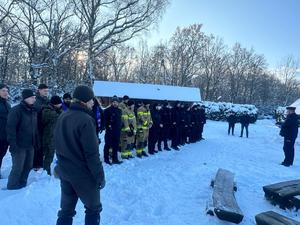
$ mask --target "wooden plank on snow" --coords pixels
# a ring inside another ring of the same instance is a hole
[[[259,214],[255,216],[256,224],[259,225],[300,225],[300,222],[297,221],[284,216],[272,211],[268,211]]]

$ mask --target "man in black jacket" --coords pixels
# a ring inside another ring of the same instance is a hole
[[[85,207],[85,225],[99,225],[100,221],[100,214],[102,207],[100,200],[100,190],[105,186],[105,178],[103,168],[99,156],[98,141],[95,129],[95,122],[91,115],[94,93],[88,86],[77,86],[73,94],[74,101],[67,112],[61,114],[57,121],[54,134],[56,153],[58,161],[55,171],[60,179],[61,185],[61,201],[60,205],[61,209],[58,213],[57,225],[72,225],[73,217],[76,213],[75,210],[78,198],[82,201]]]
[[[7,189],[19,189],[25,187],[27,183],[27,179],[30,171],[32,169],[34,153],[34,148],[38,142],[37,140],[38,136],[37,131],[37,114],[35,109],[33,105],[35,101],[35,97],[33,91],[29,89],[24,89],[22,92],[22,102],[16,106],[12,108],[8,115],[7,126],[7,139],[10,146],[10,150],[12,158],[12,169],[9,176],[7,185]]]
[[[243,113],[240,117],[241,129],[241,133],[240,137],[243,137],[243,131],[245,127],[246,133],[246,137],[248,138],[249,133],[248,131],[248,127],[250,123],[250,117],[247,112],[243,112]]]
[[[159,112],[160,112],[161,123],[162,125],[160,128],[160,130],[158,140],[158,150],[161,151],[162,151],[161,146],[161,142],[164,142],[164,150],[170,151],[170,149],[168,146],[168,139],[170,135],[171,117],[171,111],[169,107],[169,103],[165,100],[161,109]]]
[[[8,148],[8,144],[6,132],[7,117],[9,112],[11,108],[10,104],[7,101],[9,94],[8,90],[8,86],[4,84],[0,84],[0,170],[1,170],[2,160],[6,153]],[[1,171],[0,172],[0,179],[1,177]]]
[[[293,165],[294,157],[294,146],[298,133],[298,125],[299,125],[298,121],[298,117],[295,112],[296,107],[287,107],[287,117],[281,128],[280,135],[284,137],[284,145],[283,147],[285,158],[281,165],[288,167],[292,165]]]
[[[42,148],[43,144],[42,143],[43,130],[42,125],[42,109],[49,104],[49,100],[48,96],[49,90],[47,85],[45,84],[40,84],[38,87],[38,89],[36,95],[36,101],[34,105],[35,109],[36,107],[37,115],[38,129],[39,139],[40,143],[38,149],[37,146],[34,150],[34,155],[33,168],[36,170],[40,168],[43,168],[43,154],[44,150]]]
[[[162,132],[163,125],[161,121],[161,113],[160,115],[161,106],[156,103],[155,103],[150,106],[151,117],[153,123],[149,130],[148,145],[148,150],[149,154],[153,155],[153,154],[158,152],[156,151],[155,150],[155,146],[158,141],[160,134],[161,136],[160,132]]]
[[[121,109],[118,108],[119,100],[117,96],[113,96],[111,106],[110,106],[104,110],[104,114],[105,128],[106,132],[105,133],[104,157],[104,162],[110,165],[111,165],[111,163],[109,157],[109,150],[112,149],[112,163],[115,164],[119,164],[123,162],[118,160],[118,154],[120,141],[121,129],[122,125],[121,118],[122,113]]]
[[[235,112],[231,111],[228,116],[227,118],[228,126],[228,135],[230,135],[230,130],[231,132],[231,134],[234,135],[234,132],[235,124],[237,121],[236,115]]]

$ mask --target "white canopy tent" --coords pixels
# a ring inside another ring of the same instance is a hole
[[[124,97],[122,96],[127,95],[131,98],[135,99],[158,100],[178,101],[191,102],[197,102],[201,101],[201,97],[199,88],[181,87],[177,86],[161,85],[151,84],[129,83],[121,82],[99,81],[94,82],[93,90],[96,96],[105,97],[111,97],[115,95],[119,97]]]
[[[295,110],[296,114],[300,115],[300,99],[297,100],[293,103],[289,106],[297,107],[296,108],[296,112]]]

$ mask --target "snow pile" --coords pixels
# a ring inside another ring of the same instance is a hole
[[[283,158],[283,153],[282,149],[283,139],[278,135],[279,131],[272,120],[260,120],[249,126],[249,138],[238,138],[239,126],[236,127],[236,136],[227,136],[227,123],[208,120],[204,130],[205,140],[198,143],[183,146],[180,151],[164,151],[147,158],[127,160],[123,164],[114,166],[103,165],[106,175],[106,186],[101,192],[101,200],[103,204],[103,211],[101,215],[101,224],[110,225],[218,225],[232,224],[206,214],[207,201],[211,198],[213,191],[210,185],[211,179],[215,177],[218,168],[223,168],[234,172],[237,185],[237,191],[235,195],[238,204],[244,214],[244,218],[240,225],[255,225],[255,214],[271,210],[299,221],[299,212],[292,210],[283,210],[267,201],[264,197],[262,186],[288,180],[299,179],[300,157],[297,150],[300,146],[296,143],[296,153],[294,165],[288,168],[280,165]],[[1,224],[6,225],[46,225],[55,224],[57,212],[59,208],[60,194],[59,180],[42,173],[32,172],[29,178],[29,184],[26,188],[16,191],[0,190]],[[3,161],[2,174],[5,178],[0,180],[0,187],[5,188],[11,165],[10,155],[7,154]],[[78,225],[84,224],[84,206],[78,201],[77,212],[73,224]],[[100,151],[102,155],[103,144],[101,144]]]

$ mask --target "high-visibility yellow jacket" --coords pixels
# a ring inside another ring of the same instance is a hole
[[[126,107],[122,109],[122,129],[120,129],[124,132],[130,131],[130,126],[132,126],[134,130],[133,130],[135,134],[136,130],[136,118],[134,112],[130,108],[126,106]]]
[[[138,129],[149,129],[149,128],[152,124],[152,120],[150,112],[150,110],[146,109],[148,108],[144,106],[140,106],[137,110],[137,125]]]

